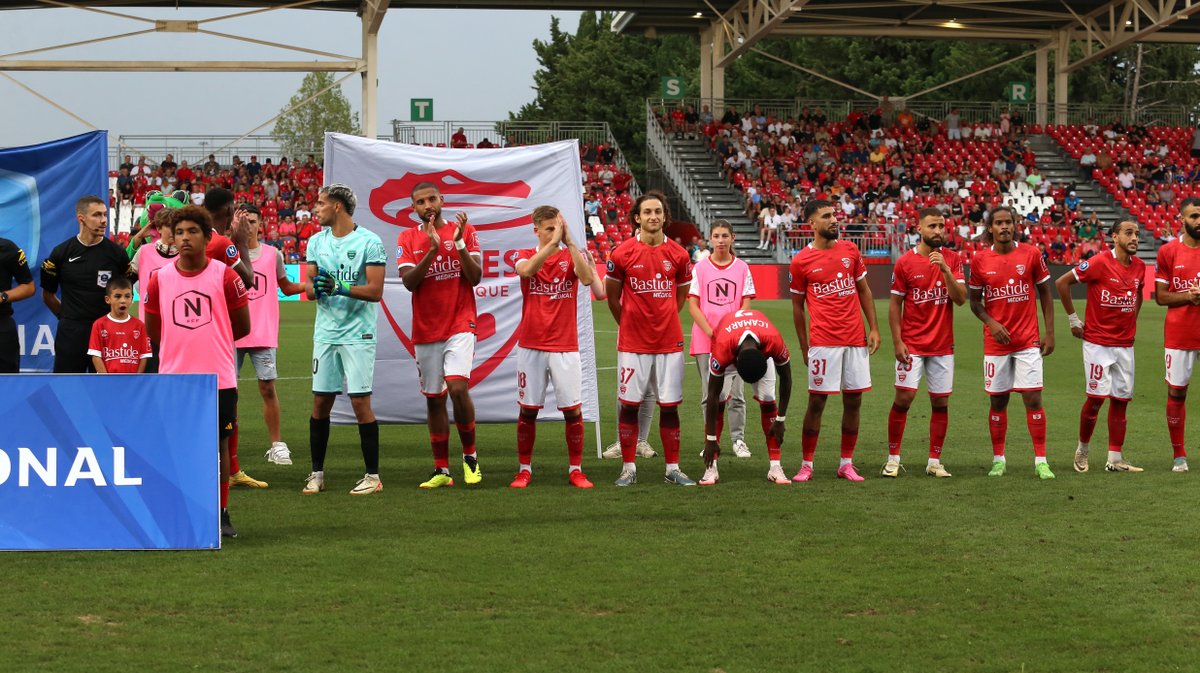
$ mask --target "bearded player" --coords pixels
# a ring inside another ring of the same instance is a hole
[[[446,407],[447,394],[453,403],[455,422],[462,445],[464,482],[475,485],[482,480],[475,443],[475,410],[468,390],[475,346],[476,310],[474,288],[480,281],[482,255],[475,229],[467,221],[467,213],[459,212],[454,223],[442,219],[443,198],[438,187],[432,182],[420,182],[411,191],[412,208],[423,224],[419,227],[405,229],[399,236],[397,254],[398,271],[406,288],[412,293],[413,337],[420,388],[427,401],[428,427],[435,466],[433,475],[419,486],[426,489],[454,486],[449,470],[449,424]]]
[[[630,218],[640,227],[636,235],[620,244],[611,254],[607,267],[607,302],[618,328],[618,363],[619,435],[624,465],[616,485],[624,488],[637,482],[635,461],[638,429],[638,408],[649,389],[656,389],[660,413],[660,433],[666,465],[665,482],[682,486],[694,486],[695,482],[679,469],[680,433],[678,406],[681,402],[684,374],[682,329],[679,314],[686,300],[692,278],[690,256],[680,245],[664,235],[670,217],[665,196],[654,190],[637,197]]]
[[[579,285],[590,286],[595,272],[572,240],[566,223],[558,209],[551,206],[540,206],[532,212],[533,225],[539,248],[520,250],[515,258],[515,271],[521,279],[523,302],[517,357],[517,391],[520,410],[517,426],[519,470],[510,487],[526,488],[532,479],[532,457],[536,433],[537,416],[545,400],[548,382],[553,382],[559,410],[563,413],[569,461],[568,481],[577,488],[593,488],[581,468],[584,438],[581,398],[582,373],[578,345],[576,293]]]
[[[813,461],[819,437],[822,416],[829,395],[841,393],[843,398],[840,462],[836,477],[853,482],[863,481],[852,463],[859,430],[862,393],[871,388],[869,357],[879,349],[880,339],[872,293],[866,280],[867,272],[858,248],[851,242],[839,240],[839,229],[833,203],[815,198],[805,205],[803,215],[814,232],[814,240],[793,258],[790,266],[793,318],[804,362],[808,370],[809,399],[804,421],[802,440],[803,465],[792,481],[807,482],[813,477]],[[811,329],[806,324],[805,309],[811,313]],[[864,337],[863,313],[869,330]]]
[[[1137,223],[1128,220],[1116,222],[1109,231],[1114,245],[1110,251],[1093,256],[1057,279],[1056,288],[1069,322],[1072,335],[1083,340],[1083,357],[1086,397],[1081,413],[1078,445],[1074,457],[1074,470],[1081,473],[1088,471],[1089,443],[1097,422],[1099,411],[1105,400],[1109,399],[1108,424],[1108,452],[1104,470],[1112,472],[1143,472],[1142,468],[1130,464],[1122,455],[1127,424],[1126,411],[1133,394],[1135,363],[1133,344],[1142,300],[1142,288],[1145,281],[1145,263],[1136,256],[1139,231]],[[1077,316],[1069,288],[1077,282],[1087,285],[1087,301],[1084,321]]]
[[[1045,480],[1055,478],[1046,461],[1046,414],[1042,405],[1043,359],[1054,350],[1054,323],[1049,271],[1039,250],[1030,244],[1022,245],[1015,240],[1016,222],[1012,208],[999,206],[989,210],[987,225],[993,244],[973,257],[969,287],[972,312],[984,323],[984,350],[985,390],[990,396],[989,427],[993,450],[993,463],[988,475],[996,478],[1006,473],[1007,406],[1012,392],[1019,391],[1024,402],[1027,422],[1033,445],[1035,470],[1038,477]],[[1044,340],[1040,337],[1035,297],[1041,306],[1046,331]]]
[[[705,449],[706,471],[700,483],[704,485],[715,485],[719,480],[717,458],[719,454],[719,411],[724,394],[728,398],[730,391],[726,381],[736,373],[728,369],[733,366],[739,379],[754,386],[754,397],[759,402],[761,425],[766,439],[769,461],[767,480],[775,484],[786,485],[791,483],[781,465],[781,447],[785,432],[785,416],[792,388],[790,354],[780,333],[763,313],[752,310],[739,310],[721,317],[712,331],[705,413]],[[775,384],[777,376],[780,383],[779,401],[776,405]]]
[[[944,216],[938,208],[930,207],[918,212],[918,231],[921,240],[911,251],[902,255],[894,267],[889,308],[889,323],[896,357],[895,384],[896,393],[888,419],[888,457],[882,472],[883,477],[896,478],[900,473],[901,446],[908,414],[921,380],[925,379],[932,409],[929,426],[929,449],[926,475],[942,478],[951,476],[940,461],[948,424],[948,401],[953,389],[954,357],[953,306],[965,304],[967,291],[961,258],[954,251],[944,248],[946,228]]]
[[[1178,238],[1162,246],[1158,251],[1155,278],[1155,300],[1160,305],[1168,307],[1164,330],[1166,380],[1168,388],[1167,409],[1167,424],[1174,457],[1173,471],[1181,474],[1188,471],[1185,443],[1186,400],[1189,383],[1200,349],[1200,199],[1193,197],[1182,200],[1179,207],[1181,230]]]

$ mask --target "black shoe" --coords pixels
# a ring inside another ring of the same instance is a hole
[[[236,538],[238,534],[236,530],[232,525],[229,513],[227,509],[221,509],[221,533],[222,537]]]

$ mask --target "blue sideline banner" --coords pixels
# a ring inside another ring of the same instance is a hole
[[[37,145],[0,149],[0,237],[10,239],[25,251],[30,269],[40,290],[39,272],[42,262],[58,244],[80,233],[74,210],[76,200],[87,195],[94,195],[108,201],[107,132],[98,131]],[[21,371],[51,371],[53,367],[53,344],[57,321],[42,301],[40,291],[30,299],[14,304],[14,315],[21,343]]]
[[[215,375],[79,375],[22,374],[0,376],[0,507],[0,550],[212,549],[220,547],[217,433],[217,383]]]

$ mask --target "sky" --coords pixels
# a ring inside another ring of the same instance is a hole
[[[110,134],[110,145],[118,135],[242,135],[279,113],[299,87],[305,73],[106,73],[20,72],[0,73],[0,147],[26,145],[82,133],[91,129],[4,78],[6,73]],[[534,98],[532,75],[538,66],[532,40],[548,38],[551,11],[393,9],[385,16],[379,35],[378,134],[391,134],[391,118],[409,119],[410,98],[433,98],[435,120],[499,121]],[[119,40],[12,58],[67,60],[315,60],[315,56],[203,35],[153,33]],[[352,13],[282,10],[201,25],[206,29],[356,57],[361,54],[361,23]],[[146,29],[152,24],[75,9],[57,8],[0,13],[0,52],[6,54]],[[233,13],[169,8],[139,10],[118,8],[112,11],[153,19],[193,20]],[[355,74],[341,85],[355,112],[361,108],[361,78]],[[579,12],[556,12],[565,30],[575,31]],[[268,135],[273,123],[255,133]]]

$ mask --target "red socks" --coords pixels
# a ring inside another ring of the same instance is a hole
[[[1034,453],[1035,457],[1046,457],[1046,413],[1044,408],[1034,411],[1027,410],[1027,422],[1032,441]]]
[[[620,407],[618,423],[618,431],[623,461],[627,463],[635,462],[638,431],[638,416],[639,406],[622,402]]]
[[[680,445],[680,424],[677,407],[660,407],[660,438],[662,442],[665,460],[666,464],[675,464],[679,463]],[[636,431],[636,420],[635,422],[635,433]]]
[[[893,404],[889,412],[887,428],[888,454],[896,456],[900,455],[902,441],[905,429],[908,411]]]
[[[847,433],[844,429],[841,434],[840,451],[840,457],[844,459],[852,459],[856,446],[858,433]]]
[[[569,457],[569,465],[573,467],[581,467],[584,442],[584,424],[581,415],[565,420],[565,430],[566,440]]]
[[[459,423],[455,423],[462,445],[463,456],[473,455],[476,453],[475,438],[475,424],[473,421],[467,424]]]
[[[994,456],[999,457],[1005,455],[1005,447],[1007,427],[1007,410],[997,411],[992,410],[989,414],[989,428]]]
[[[1095,397],[1087,397],[1081,411],[1080,420],[1079,441],[1083,443],[1089,443],[1094,432],[1100,409],[1103,404],[1104,399]],[[1112,409],[1110,405],[1110,420],[1111,418]]]
[[[933,408],[931,413],[930,424],[930,434],[929,457],[930,459],[939,461],[948,427],[948,408]],[[897,443],[897,453],[899,447]]]
[[[1107,418],[1109,437],[1109,451],[1121,452],[1123,445],[1125,439],[1127,422],[1126,415],[1128,401],[1124,400],[1110,399],[1110,404]]]
[[[815,449],[817,445],[819,437],[819,431],[804,429],[802,435],[802,457],[803,461],[811,463],[815,455]]]
[[[530,465],[536,436],[536,419],[527,419],[523,414],[519,416],[517,424],[517,437],[519,464],[524,465]]]
[[[230,475],[240,473],[240,467],[238,457],[238,424],[234,423],[232,434],[228,437],[228,444],[230,471]]]
[[[436,435],[430,434],[430,440],[435,464],[435,468],[444,469],[449,470],[448,452],[449,450],[449,439],[448,435]]]
[[[770,431],[777,413],[777,405],[774,401],[760,404],[761,420],[761,425],[766,439],[766,443],[768,451],[769,460],[778,461],[781,456],[781,450],[778,442],[775,437],[770,434]]]
[[[1166,413],[1170,440],[1174,458],[1187,457],[1184,441],[1184,434],[1186,418],[1186,400],[1177,399],[1168,395]]]

